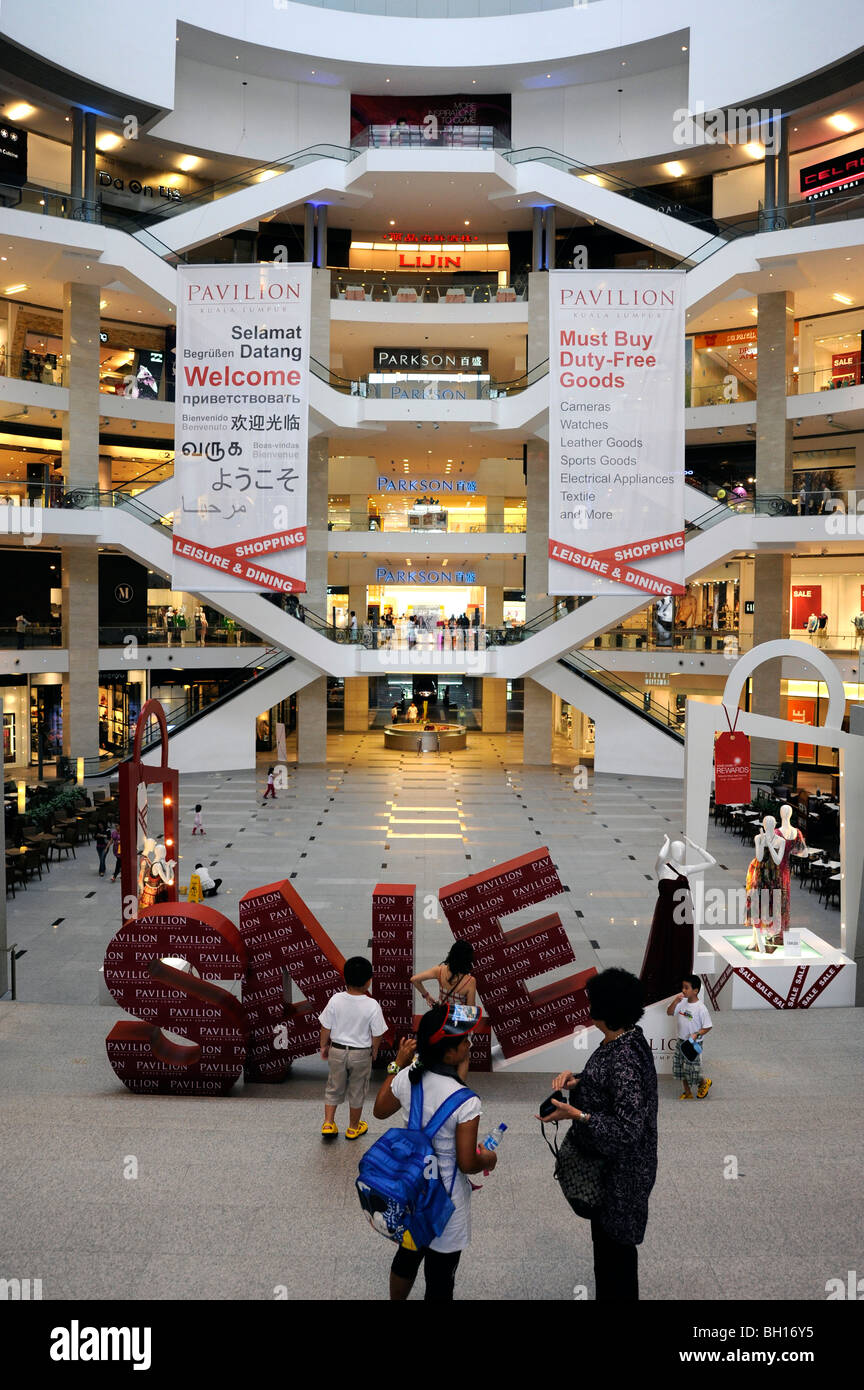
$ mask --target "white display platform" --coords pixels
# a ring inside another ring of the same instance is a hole
[[[766,1008],[793,1009],[854,1006],[856,970],[855,961],[807,929],[801,931],[801,953],[796,955],[784,955],[782,947],[770,955],[761,955],[746,949],[753,931],[743,926],[701,931],[701,940],[715,956],[715,970],[704,977],[708,1008],[717,1010]]]
[[[540,1074],[550,1078],[566,1069],[576,1073],[581,1072],[587,1059],[602,1041],[602,1035],[596,1027],[592,1026],[575,1035],[538,1047],[513,1060],[505,1059],[497,1043],[493,1043],[491,1051],[493,1073],[506,1071]],[[677,1040],[677,1026],[672,1018],[666,1016],[666,1009],[673,996],[646,1009],[639,1024],[651,1046],[658,1074],[672,1074],[672,1057]],[[538,1096],[538,1105],[544,1097]]]

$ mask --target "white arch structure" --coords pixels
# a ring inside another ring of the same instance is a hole
[[[841,874],[841,950],[859,965],[859,1003],[862,984],[864,933],[859,931],[864,871],[864,737],[841,731],[845,700],[841,676],[825,654],[798,640],[781,640],[764,643],[742,656],[732,669],[726,683],[722,705],[711,705],[691,700],[687,701],[684,775],[686,832],[698,845],[707,843],[710,793],[713,777],[714,734],[726,727],[724,708],[736,709],[745,680],[759,665],[774,658],[795,657],[813,667],[829,690],[829,705],[824,726],[811,726],[740,711],[736,728],[752,737],[801,742],[803,727],[807,729],[807,741],[817,746],[839,749],[840,780]],[[701,893],[694,893],[694,959],[698,949],[699,934],[704,924],[704,906]]]

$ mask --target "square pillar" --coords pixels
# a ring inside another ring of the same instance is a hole
[[[98,550],[67,547],[62,552],[62,644],[68,651],[69,669],[62,677],[63,750],[66,757],[98,758],[98,695],[99,675],[98,652],[98,568]]]
[[[66,283],[63,292],[63,356],[65,377],[64,382],[69,388],[69,405],[63,421],[62,438],[63,476],[66,487],[99,488],[99,435],[100,287]]]
[[[483,733],[505,733],[507,709],[506,694],[507,684],[506,680],[487,677],[482,678],[482,721],[481,725]]]
[[[547,766],[552,762],[553,699],[552,693],[526,676],[524,683],[524,712],[523,761],[524,765]]]
[[[344,680],[344,732],[369,732],[369,682],[367,677],[351,677]]]

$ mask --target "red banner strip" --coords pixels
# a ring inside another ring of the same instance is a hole
[[[831,981],[844,967],[838,964],[831,964],[801,999],[797,1007],[807,1009],[824,990]]]
[[[732,967],[727,964],[722,971],[713,987],[706,977],[705,984],[713,1009],[717,1007],[717,999],[723,988],[732,974]]]
[[[614,565],[611,560],[598,559],[593,553],[549,539],[549,558],[602,577],[632,589],[660,595],[685,594],[686,587],[626,565]]]
[[[784,1009],[786,1005],[786,999],[778,994],[774,989],[747,967],[735,969],[735,974],[753,988],[756,993],[767,1000],[776,1009]]]
[[[220,552],[227,547],[210,548],[198,545],[175,535],[173,539],[173,551],[177,555],[262,588],[287,593],[306,592],[305,581],[281,574],[243,559],[235,560]]]
[[[808,968],[806,965],[799,965],[796,969],[790,989],[786,999],[785,1006],[788,1009],[793,1009],[798,1007],[798,999],[807,976]]]
[[[625,564],[638,559],[652,559],[667,554],[684,550],[685,540],[684,531],[676,531],[637,542],[616,546],[593,552],[594,557],[601,560],[610,560],[616,564]]]
[[[216,546],[206,547],[213,555],[219,555],[232,561],[250,559],[306,545],[306,526],[296,528],[287,532],[281,532]],[[198,542],[185,542],[183,538],[175,535],[175,552],[178,538],[186,544],[201,544]]]

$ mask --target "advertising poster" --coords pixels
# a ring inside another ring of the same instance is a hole
[[[818,616],[822,610],[822,585],[813,585],[797,585],[792,588],[791,600],[790,629],[806,629],[809,617],[814,614]]]
[[[684,593],[684,272],[673,271],[550,271],[549,595],[642,594],[653,598]]]
[[[176,358],[175,465],[179,496],[173,535],[173,585],[176,590],[269,590],[286,593],[305,591],[310,294],[310,266],[294,264],[178,266],[179,289]]]
[[[792,722],[809,726],[814,725],[816,713],[816,704],[815,699],[807,697],[797,697],[787,696],[787,719]],[[814,755],[814,746],[810,744],[798,743],[798,758],[812,759]],[[787,741],[786,750],[786,758],[791,759],[794,753],[794,744]]]

